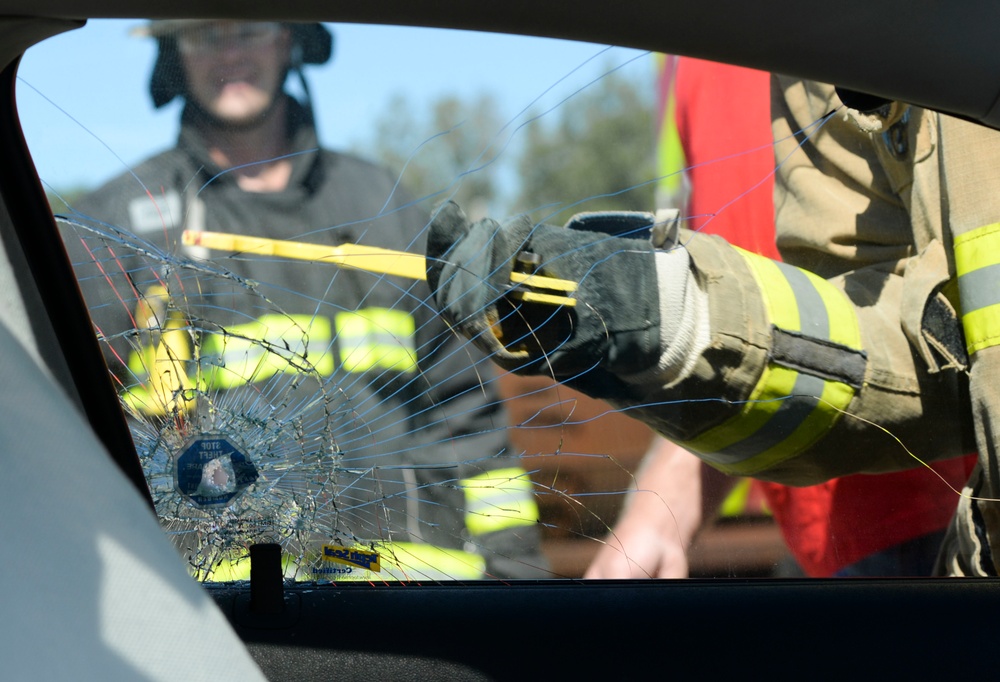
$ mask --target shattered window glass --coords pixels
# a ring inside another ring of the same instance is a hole
[[[692,509],[680,509],[665,490],[635,490],[643,457],[666,445],[630,415],[543,376],[523,377],[503,372],[436,313],[425,278],[424,252],[430,216],[446,200],[458,202],[472,219],[527,214],[540,223],[562,224],[581,211],[678,209],[691,223],[707,216],[684,215],[685,161],[671,168],[664,152],[668,58],[636,50],[545,39],[385,26],[134,21],[95,22],[29,50],[21,66],[18,99],[25,134],[47,191],[134,436],[162,526],[198,580],[221,581],[248,579],[250,545],[280,543],[286,578],[318,582],[581,577],[601,551],[617,555],[631,575],[662,576],[644,550],[681,537],[683,572],[696,577],[799,575],[756,483],[701,474]],[[618,543],[613,529],[627,507],[646,504],[656,509],[640,553]],[[771,192],[768,172],[731,192],[731,204],[754,192]],[[671,213],[641,225],[644,239],[653,223],[672,225]],[[769,144],[740,151],[774,157]]]
[[[298,580],[416,580],[547,577],[555,574],[542,549],[544,494],[574,500],[555,475],[548,484],[515,437],[498,373],[482,354],[448,328],[432,309],[424,279],[423,244],[432,206],[472,185],[471,199],[513,192],[496,172],[516,137],[514,128],[439,133],[441,141],[378,136],[376,126],[406,126],[391,113],[405,101],[392,81],[381,84],[385,113],[351,114],[361,120],[332,153],[322,133],[362,100],[322,91],[350,89],[351,44],[374,38],[335,27],[338,54],[321,80],[311,70],[325,69],[328,29],[317,25],[236,29],[188,24],[162,37],[170,22],[100,22],[37,49],[58,52],[81,42],[110,39],[125,52],[141,50],[148,58],[123,68],[111,49],[97,68],[87,69],[95,93],[123,73],[133,91],[116,88],[95,107],[55,86],[42,87],[25,63],[23,105],[50,110],[65,138],[37,137],[40,169],[129,420],[162,525],[199,579],[219,581],[249,577],[248,547],[265,541],[282,544],[286,576]],[[237,103],[266,89],[262,80],[287,76],[278,104],[289,144],[258,150],[243,136],[221,164],[199,133],[221,122],[187,100],[181,62],[212,60],[206,79],[241,80],[214,93]],[[435,121],[409,117],[417,135],[440,123],[471,128],[461,117],[478,116],[494,126],[502,119],[483,102],[478,109],[446,91],[433,102]],[[250,53],[289,37],[298,53],[288,74],[267,74],[266,58]],[[164,109],[153,114],[149,145],[138,142],[144,131],[127,110],[143,109],[149,87]],[[47,173],[43,149],[55,143],[59,165]],[[573,502],[580,519],[593,515],[583,501]],[[284,173],[284,191],[266,184]],[[179,135],[181,150],[169,150],[171,134]],[[26,116],[27,136],[41,118]],[[62,76],[71,78],[72,63],[61,62]],[[590,45],[575,54],[598,54]]]

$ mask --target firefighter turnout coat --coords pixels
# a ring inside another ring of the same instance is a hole
[[[1000,532],[997,445],[1000,440],[1000,348],[1000,281],[996,272],[1000,258],[1000,132],[896,102],[867,115],[843,106],[833,86],[774,76],[772,109],[776,164],[775,211],[782,264],[738,249],[717,237],[681,231],[678,243],[690,253],[694,275],[709,299],[710,341],[685,377],[667,385],[646,383],[627,402],[645,421],[722,471],[802,486],[850,473],[891,471],[978,451],[981,461],[964,492],[955,491],[957,512],[939,567],[944,574],[996,575],[997,566],[989,547]]]
[[[532,485],[507,444],[505,416],[489,364],[472,347],[452,334],[427,304],[426,284],[315,262],[213,253],[180,244],[184,229],[336,245],[350,243],[422,253],[426,220],[387,172],[355,157],[320,149],[309,112],[289,99],[292,176],[285,191],[261,194],[242,191],[234,177],[216,166],[185,111],[177,145],[115,179],[74,206],[77,216],[110,233],[134,234],[145,246],[128,248],[112,239],[94,240],[68,235],[69,249],[99,334],[108,341],[108,359],[115,376],[132,377],[143,370],[136,357],[147,351],[127,330],[140,328],[159,298],[196,325],[201,361],[211,357],[218,368],[208,381],[229,406],[253,402],[301,366],[260,362],[260,348],[277,357],[297,357],[316,380],[316,386],[344,426],[331,435],[345,474],[374,480],[343,490],[338,531],[361,543],[379,542],[384,551],[407,553],[402,566],[424,566],[410,577],[539,577],[544,575]],[[143,395],[137,385],[123,396],[137,412],[154,412],[164,404]],[[204,273],[172,267],[172,256],[150,256],[157,249],[203,264]],[[376,580],[384,576],[364,570],[355,562],[354,573]],[[302,402],[302,394],[274,402]]]

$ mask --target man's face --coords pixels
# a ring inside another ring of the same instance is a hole
[[[290,31],[281,24],[225,21],[203,24],[179,33],[177,40],[186,75],[189,94],[205,110],[220,121],[237,126],[250,124],[267,112],[280,89],[290,58]]]

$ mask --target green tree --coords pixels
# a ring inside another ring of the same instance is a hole
[[[91,191],[91,188],[83,187],[74,187],[72,188],[60,189],[56,191],[46,191],[47,198],[53,213],[58,214],[66,213],[73,204]]]
[[[389,103],[384,113],[375,121],[373,141],[356,146],[361,154],[378,161],[400,175],[402,185],[413,195],[434,205],[450,197],[464,206],[477,206],[481,212],[496,210],[494,203],[498,198],[495,136],[501,127],[494,99],[489,95],[481,95],[469,103],[453,95],[445,96],[431,103],[428,114],[421,119],[404,96],[398,94]]]
[[[654,102],[652,81],[647,84],[613,71],[550,113],[525,127],[526,135],[517,165],[520,187],[515,204],[515,210],[530,213],[537,219],[560,225],[575,212],[611,209],[651,211],[654,207],[654,123]]]

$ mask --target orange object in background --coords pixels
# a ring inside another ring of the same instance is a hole
[[[558,577],[581,577],[618,518],[628,491],[634,487],[634,475],[655,435],[647,426],[610,407],[607,403],[586,396],[547,377],[523,377],[507,373],[500,376],[500,388],[512,427],[509,435],[512,445],[523,454],[522,464],[536,484],[540,516],[543,526],[543,550]],[[764,516],[757,500],[750,499],[743,515],[710,526],[698,535],[688,554],[692,575],[713,576],[769,576],[788,554],[772,517]]]
[[[552,570],[558,577],[581,577],[616,519],[625,499],[625,492],[633,487],[635,471],[652,441],[653,433],[647,426],[615,410],[602,401],[590,398],[546,377],[522,377],[507,373],[500,376],[500,388],[512,427],[509,436],[514,448],[525,455],[522,464],[537,485],[539,512],[543,527],[543,550],[550,562]]]

